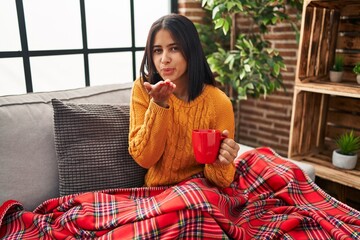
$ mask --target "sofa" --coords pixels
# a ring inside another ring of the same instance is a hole
[[[0,97],[0,205],[12,198],[22,203],[24,208],[31,211],[44,201],[68,194],[79,192],[100,190],[104,188],[134,187],[141,186],[146,170],[136,165],[126,151],[127,149],[129,105],[132,83],[87,87],[69,90],[18,95]],[[314,168],[310,165],[294,161],[313,181],[315,177]],[[253,148],[249,146],[240,145],[239,155]],[[103,156],[108,154],[112,160],[108,161]],[[88,161],[93,161],[97,163],[89,166]],[[116,147],[122,145],[121,151]]]

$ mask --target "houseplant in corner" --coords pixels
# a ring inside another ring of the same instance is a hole
[[[360,150],[360,136],[355,136],[354,132],[352,129],[350,132],[346,132],[341,135],[337,138],[335,142],[337,147],[339,147],[337,149],[333,151],[332,160],[333,165],[340,168],[347,169],[351,169],[355,168],[357,161],[358,156],[356,152]]]
[[[360,62],[359,62],[354,66],[353,71],[356,75],[356,79],[358,84],[360,84]]]
[[[279,24],[290,23],[298,33],[297,20],[289,13],[288,8],[292,7],[296,9],[296,13],[301,17],[302,5],[302,0],[256,1],[247,0],[243,1],[235,0],[201,0],[203,7],[211,17],[213,24],[214,31],[208,32],[211,39],[216,31],[221,30],[225,37],[229,35],[229,43],[219,42],[215,41],[215,50],[207,51],[208,47],[204,47],[209,65],[215,76],[215,80],[224,88],[224,92],[229,96],[233,103],[235,110],[235,125],[239,127],[240,115],[240,100],[246,100],[248,97],[253,98],[265,97],[281,88],[286,90],[283,80],[282,72],[286,70],[285,62],[279,51],[274,48],[271,42],[267,40],[267,37],[273,27]],[[244,18],[249,20],[249,24],[243,29],[238,26],[237,19]],[[238,132],[235,132],[235,139],[238,140]]]
[[[341,55],[337,55],[336,54],[335,59],[332,69],[331,68],[329,75],[331,83],[332,82],[341,82],[342,77],[343,75],[343,71],[344,61],[342,56]]]

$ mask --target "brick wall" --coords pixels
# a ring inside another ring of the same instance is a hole
[[[283,156],[287,156],[289,140],[293,92],[298,46],[295,37],[295,33],[290,25],[284,23],[272,28],[270,33],[266,37],[272,44],[273,47],[279,50],[288,70],[283,72],[283,82],[286,88],[286,92],[280,90],[273,94],[266,97],[266,99],[250,99],[240,102],[240,115],[238,123],[236,127],[238,137],[237,141],[244,144],[255,147],[260,146],[269,146]],[[178,0],[178,7],[179,13],[188,17],[195,22],[200,22],[205,13],[201,7],[201,1],[193,0]],[[250,26],[250,20],[240,16],[236,20],[238,31],[244,32],[249,31],[248,26]],[[295,12],[289,12],[295,17]]]

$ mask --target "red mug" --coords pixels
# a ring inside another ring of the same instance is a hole
[[[196,161],[202,164],[210,164],[214,162],[215,162],[219,153],[220,145],[222,140],[226,138],[219,130],[211,129],[198,129],[192,131],[192,144],[195,157]]]

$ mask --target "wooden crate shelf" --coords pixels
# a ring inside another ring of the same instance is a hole
[[[300,91],[304,91],[334,95],[349,97],[360,98],[360,85],[356,83],[356,84],[352,82],[347,82],[335,83],[327,81],[314,81],[312,82],[304,83],[300,83],[295,86],[296,90]]]
[[[329,156],[320,154],[313,153],[305,156],[293,156],[292,159],[311,164],[315,168],[316,176],[350,187],[360,190],[360,171],[356,170],[349,170],[339,169],[335,167],[331,164],[331,159]]]
[[[318,176],[315,181],[317,184],[319,186],[329,194],[342,202],[343,202],[352,207],[360,211],[360,190],[354,188],[348,187],[338,183],[324,179]]]
[[[360,85],[355,81],[356,75],[351,71],[355,64],[360,61],[360,0],[305,0],[303,8],[299,47],[295,82],[288,157],[300,161],[306,162],[314,166],[316,176],[326,181],[330,181],[339,185],[336,195],[341,196],[341,200],[351,199],[345,194],[356,190],[359,194],[360,186],[360,160],[354,170],[345,170],[334,167],[331,162],[332,151],[336,148],[334,139],[344,132],[353,129],[356,135],[360,135]],[[334,83],[329,81],[329,72],[334,62],[335,55],[343,55],[345,72],[341,83]]]

